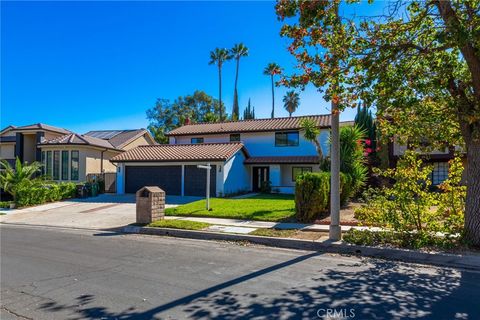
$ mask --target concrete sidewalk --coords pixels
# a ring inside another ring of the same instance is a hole
[[[170,220],[185,220],[199,222],[203,222],[215,225],[238,227],[255,228],[255,229],[262,228],[272,228],[285,230],[290,229],[295,229],[307,231],[329,232],[329,225],[312,224],[294,223],[274,222],[260,221],[248,220],[232,219],[220,218],[198,217],[174,216],[165,216],[165,219]],[[345,232],[353,228],[361,230],[363,229],[367,229],[367,227],[351,226],[341,226],[342,232]],[[369,228],[372,230],[377,228]]]

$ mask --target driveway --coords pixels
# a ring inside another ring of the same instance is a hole
[[[97,197],[82,199],[74,199],[46,204],[38,206],[10,211],[3,211],[8,214],[0,216],[0,222],[4,223],[66,227],[94,229],[109,229],[121,227],[135,222],[135,196],[131,194],[122,195],[106,194],[102,194]],[[166,203],[167,208],[198,200],[198,197],[189,197],[167,196]]]

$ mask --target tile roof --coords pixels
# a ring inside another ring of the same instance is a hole
[[[69,130],[57,127],[44,124],[40,123],[36,123],[38,124],[27,125],[25,126],[15,127],[14,130],[45,130],[60,133],[62,133],[67,134],[72,132]]]
[[[261,119],[257,119],[225,122],[213,123],[202,123],[185,125],[169,132],[168,135],[172,136],[181,135],[203,134],[226,133],[249,132],[256,132],[282,130],[292,130],[301,128],[301,121],[307,118],[312,119],[319,127],[326,128],[331,126],[331,115],[310,115],[312,116],[307,116]]]
[[[318,164],[319,160],[318,156],[264,156],[262,157],[251,157],[245,160],[243,164]]]
[[[145,134],[149,134],[147,130],[142,128],[143,129],[123,130],[104,130],[90,131],[84,134],[84,136],[89,136],[105,140],[111,144],[116,148],[121,148],[130,142],[141,136]]]
[[[247,152],[242,143],[236,142],[230,143],[216,143],[194,144],[160,145],[149,145],[141,146],[131,149],[116,156],[111,159],[112,162],[157,162],[180,161],[226,161],[242,149],[248,157]]]
[[[39,145],[43,146],[52,145],[80,145],[91,146],[110,149],[119,150],[107,141],[102,139],[92,137],[78,134],[74,133],[69,133],[71,134],[64,135],[53,139],[47,140],[42,141]]]

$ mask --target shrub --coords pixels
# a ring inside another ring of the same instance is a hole
[[[76,185],[73,183],[56,183],[48,181],[34,180],[26,180],[19,184],[17,190],[17,205],[21,207],[42,204],[47,202],[51,202],[74,197],[76,190]]]
[[[296,181],[295,196],[296,219],[301,222],[312,222],[320,214],[327,212],[329,203],[330,183],[330,174],[327,172],[323,172],[319,173],[306,173],[297,177]]]
[[[264,181],[261,183],[260,190],[261,193],[269,194],[273,191],[272,190],[271,182],[267,180],[268,181]]]
[[[10,208],[10,203],[12,202],[8,201],[0,201],[0,208]]]
[[[382,175],[395,181],[392,187],[376,190],[372,190],[366,193],[367,203],[355,211],[355,217],[368,225],[380,225],[393,234],[387,236],[382,233],[375,236],[383,237],[382,241],[396,245],[414,248],[431,245],[448,246],[458,241],[463,227],[464,204],[465,198],[465,188],[460,185],[462,168],[459,160],[453,160],[448,178],[441,186],[443,193],[434,193],[429,191],[431,185],[430,176],[433,167],[424,164],[414,151],[407,151],[403,158],[399,160],[396,169],[385,170]],[[356,235],[361,238],[366,235]]]
[[[318,218],[324,218],[329,215],[330,201],[330,172],[308,173],[298,176],[296,182],[295,195],[296,217],[299,222],[311,222]],[[351,179],[348,175],[341,173],[340,176],[340,187],[341,191],[340,198],[342,203],[346,203],[351,195],[352,190]]]

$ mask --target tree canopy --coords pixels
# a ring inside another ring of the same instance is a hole
[[[168,143],[168,139],[164,134],[184,124],[188,117],[191,123],[202,122],[217,122],[219,119],[219,101],[202,91],[197,91],[190,95],[179,97],[172,102],[167,99],[157,99],[155,106],[147,110],[147,118],[150,122],[149,129],[158,143]],[[222,104],[222,110],[226,109]]]
[[[288,86],[304,86],[310,82],[324,92],[324,99],[338,104],[339,108],[355,107],[361,99],[369,106],[376,105],[380,128],[386,135],[394,135],[402,142],[407,142],[411,145],[419,145],[427,138],[432,148],[444,147],[448,145],[460,144],[465,146],[467,161],[467,194],[465,218],[466,239],[480,246],[480,135],[480,0],[451,1],[447,0],[415,1],[393,1],[388,3],[386,13],[381,16],[359,18],[353,14],[337,17],[341,0],[327,1],[306,1],[280,0],[276,6],[277,16],[285,23],[280,34],[291,39],[289,50],[299,63],[297,72],[282,79],[282,83]],[[341,5],[358,5],[359,1],[347,1]]]

